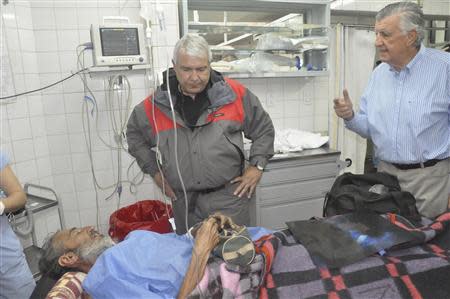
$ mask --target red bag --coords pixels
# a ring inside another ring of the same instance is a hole
[[[162,233],[169,233],[173,231],[169,221],[168,221],[172,214],[171,206],[167,206],[162,202],[158,200],[144,200],[122,208],[111,214],[109,224],[110,224],[109,235],[115,240],[122,241],[129,232],[135,230],[147,230]]]

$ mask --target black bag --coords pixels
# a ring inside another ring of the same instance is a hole
[[[330,191],[326,195],[323,208],[323,216],[326,217],[360,211],[372,211],[380,214],[389,213],[394,213],[402,216],[413,222],[419,222],[421,218],[416,206],[416,202],[414,196],[410,193],[405,191],[401,191],[397,178],[389,174],[382,172],[357,175],[350,173],[345,173],[339,176],[335,181]]]

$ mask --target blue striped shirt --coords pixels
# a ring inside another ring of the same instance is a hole
[[[347,128],[366,138],[371,138],[375,147],[375,157],[386,162],[407,164],[423,162],[432,159],[443,159],[450,156],[450,54],[443,51],[427,48],[422,45],[415,57],[402,70],[397,71],[389,65],[385,63],[380,64],[373,72],[367,87],[361,99],[359,111],[352,120],[345,122]]]

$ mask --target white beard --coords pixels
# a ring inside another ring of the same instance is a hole
[[[104,236],[103,238],[88,245],[83,245],[78,248],[80,258],[83,260],[87,261],[92,264],[94,264],[97,258],[106,250],[116,244],[114,242],[110,236]]]

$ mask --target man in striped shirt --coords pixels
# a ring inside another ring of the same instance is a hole
[[[448,203],[450,160],[450,54],[443,51],[426,48],[422,43],[425,34],[423,13],[417,4],[409,2],[397,2],[384,7],[376,16],[375,30],[376,36],[375,45],[378,49],[382,63],[373,72],[361,100],[359,113],[354,113],[348,93],[344,88],[343,97],[334,99],[334,108],[337,115],[344,119],[347,128],[366,138],[371,138],[374,144],[376,157],[380,160],[378,170],[397,176],[403,190],[411,192],[416,198],[419,211],[423,215],[432,218],[446,211]]]

